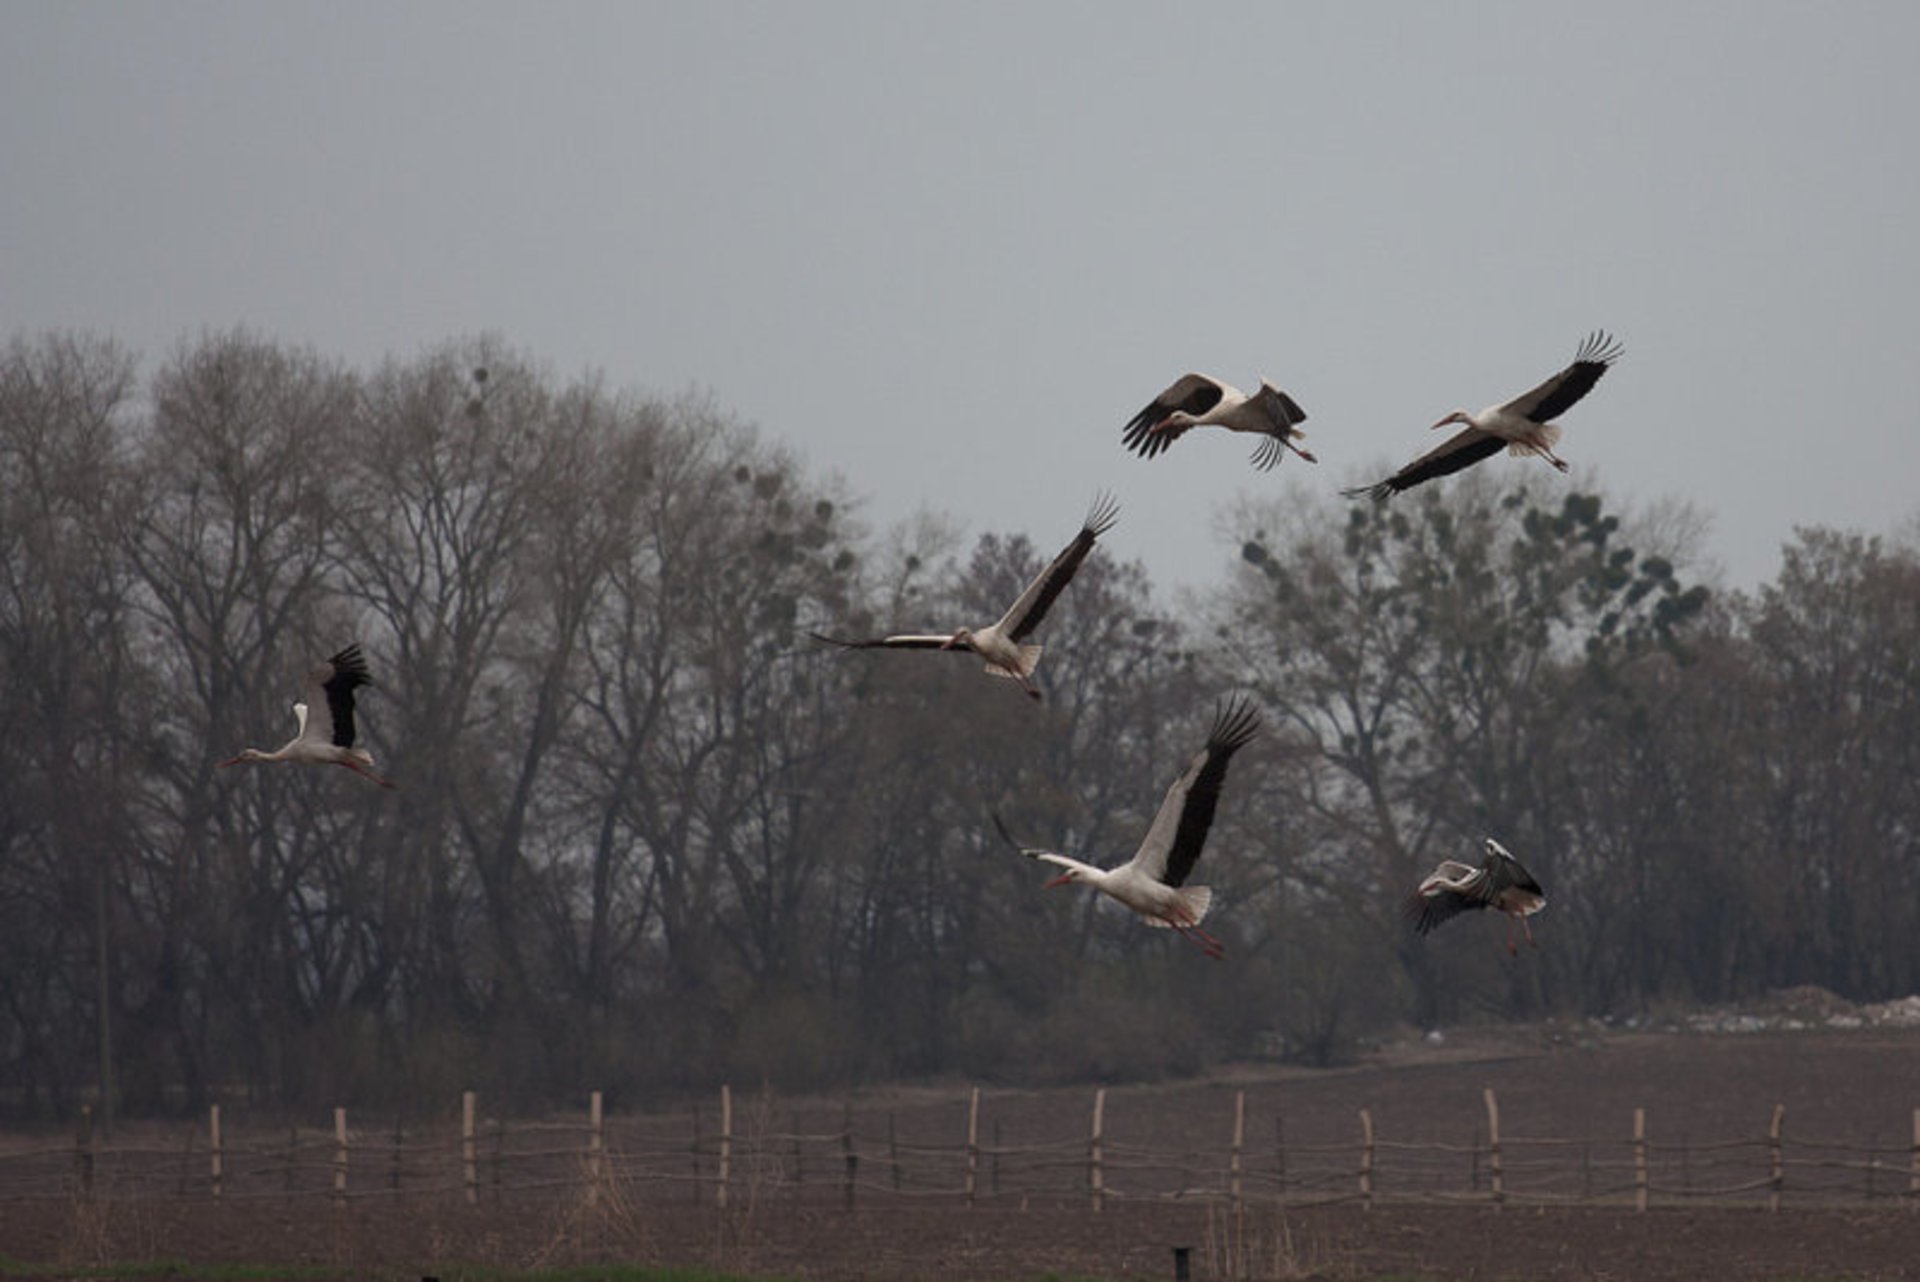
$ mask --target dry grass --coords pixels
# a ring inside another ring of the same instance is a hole
[[[1305,1241],[1298,1240],[1286,1211],[1272,1208],[1255,1209],[1209,1206],[1199,1265],[1200,1276],[1227,1282],[1303,1282],[1308,1279],[1334,1279],[1358,1277],[1355,1265],[1318,1234]]]

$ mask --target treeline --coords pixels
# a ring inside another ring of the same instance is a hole
[[[465,1086],[530,1103],[604,1084],[636,1096],[727,1079],[803,1087],[945,1072],[1023,1082],[1178,1073],[1253,1053],[1330,1061],[1379,1025],[1549,1013],[1616,1015],[1812,982],[1864,1000],[1920,989],[1920,559],[1856,534],[1804,531],[1756,596],[1713,594],[1691,578],[1698,548],[1685,520],[1618,514],[1539,469],[1491,468],[1382,506],[1295,495],[1235,515],[1246,544],[1228,583],[1172,616],[1115,531],[1052,611],[1039,708],[962,658],[825,652],[803,634],[991,620],[1073,530],[1074,508],[962,549],[933,522],[882,538],[849,516],[849,497],[698,398],[663,401],[557,376],[490,340],[362,371],[243,333],[193,341],[148,373],[108,341],[66,334],[13,339],[0,371],[0,1112],[60,1115],[109,1077],[125,1110],[197,1107],[218,1090],[287,1105],[435,1106]],[[1023,834],[1108,861],[1127,855],[1225,692],[1256,692],[1269,732],[1236,760],[1205,861],[1225,964],[1078,892],[1041,893],[1039,872],[999,844],[987,815],[998,808]],[[1541,949],[1509,960],[1496,925],[1468,921],[1420,944],[1397,921],[1397,901],[1436,859],[1466,855],[1497,833],[1548,885]],[[244,745],[278,746],[307,666],[356,638],[374,666],[360,721],[393,794],[342,771],[214,765]]]

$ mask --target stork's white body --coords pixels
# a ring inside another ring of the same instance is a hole
[[[389,789],[396,786],[373,772],[373,754],[355,743],[354,694],[358,687],[372,683],[358,645],[347,647],[311,670],[307,679],[308,700],[292,704],[298,727],[295,738],[272,752],[249,747],[218,765],[224,767],[245,763],[292,763],[343,766]]]
[[[1191,928],[1200,925],[1210,908],[1212,892],[1208,886],[1170,887],[1143,866],[1138,856],[1112,869],[1103,869],[1054,852],[1036,851],[1031,857],[1060,867],[1066,871],[1048,885],[1085,884],[1105,894],[1138,914],[1149,926]]]
[[[1107,870],[1053,851],[1020,845],[995,815],[995,822],[1005,840],[1021,853],[1064,870],[1045,884],[1049,887],[1085,883],[1131,909],[1148,925],[1174,929],[1217,959],[1224,954],[1224,944],[1200,927],[1211,905],[1211,888],[1184,885],[1202,851],[1231,756],[1259,732],[1259,716],[1250,700],[1236,700],[1221,706],[1205,745],[1167,791],[1143,840],[1131,860]]]
[[[368,750],[355,746],[341,746],[329,741],[315,721],[313,733],[309,733],[309,704],[297,702],[291,706],[297,721],[297,736],[277,750],[267,752],[253,748],[244,748],[235,761],[262,763],[291,762],[309,764],[330,764],[373,767],[373,756]]]
[[[1509,952],[1518,951],[1511,926],[1517,922],[1524,931],[1529,944],[1535,944],[1527,918],[1543,909],[1547,896],[1533,875],[1497,839],[1486,837],[1484,858],[1479,866],[1444,858],[1404,903],[1403,912],[1418,934],[1427,934],[1452,917],[1468,911],[1491,908],[1509,918]]]
[[[1563,473],[1569,465],[1554,452],[1562,431],[1553,421],[1585,397],[1623,350],[1610,336],[1597,330],[1582,343],[1570,365],[1525,393],[1473,414],[1458,408],[1433,424],[1434,429],[1460,423],[1464,428],[1380,482],[1343,491],[1349,497],[1367,496],[1379,501],[1439,477],[1458,472],[1505,450],[1514,455],[1540,455]]]
[[[1308,416],[1292,397],[1265,379],[1251,396],[1225,381],[1201,373],[1189,373],[1177,380],[1144,408],[1123,428],[1123,443],[1146,458],[1155,457],[1191,428],[1213,426],[1264,437],[1250,460],[1259,470],[1271,469],[1291,450],[1311,463],[1315,456],[1293,442],[1305,435],[1299,426]]]
[[[1042,696],[1032,677],[1044,650],[1041,645],[1024,643],[1023,639],[1041,624],[1053,602],[1072,579],[1100,536],[1117,518],[1118,507],[1110,496],[1101,495],[1092,503],[1079,534],[1028,585],[998,621],[981,628],[958,628],[950,634],[897,634],[865,641],[846,640],[815,632],[810,634],[815,640],[849,649],[874,648],[955,650],[970,651],[982,657],[987,673],[1016,680],[1032,700]]]

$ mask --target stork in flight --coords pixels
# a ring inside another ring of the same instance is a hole
[[[1518,954],[1512,926],[1516,920],[1525,931],[1528,943],[1537,947],[1526,918],[1544,908],[1547,899],[1540,885],[1518,860],[1491,836],[1485,839],[1486,854],[1478,868],[1452,859],[1442,861],[1403,904],[1403,914],[1419,935],[1427,934],[1452,917],[1467,911],[1493,908],[1509,917],[1508,948],[1510,954]]]
[[[357,687],[372,684],[363,654],[357,644],[346,647],[308,672],[305,701],[292,704],[299,728],[295,738],[272,753],[248,747],[238,755],[217,764],[223,768],[246,762],[298,762],[308,764],[332,764],[347,768],[391,790],[397,786],[372,771],[373,757],[368,750],[355,746],[354,702]]]
[[[1255,433],[1263,436],[1250,461],[1263,472],[1277,465],[1289,449],[1311,463],[1315,456],[1293,442],[1305,434],[1297,425],[1308,418],[1305,412],[1289,395],[1263,379],[1257,392],[1250,396],[1231,385],[1202,374],[1188,373],[1172,384],[1123,428],[1123,444],[1143,457],[1152,459],[1194,426],[1220,426],[1233,431]]]
[[[1099,537],[1117,520],[1118,506],[1113,497],[1102,494],[1095,498],[1078,534],[1028,586],[998,622],[976,629],[961,627],[949,635],[899,634],[857,642],[809,632],[815,640],[849,649],[880,648],[950,650],[970,651],[984,659],[987,673],[1015,680],[1033,700],[1042,696],[1032,677],[1044,647],[1023,642],[1043,621],[1049,608],[1073,577]]]
[[[1103,869],[1052,851],[1022,845],[1013,838],[997,814],[992,817],[1003,838],[1022,854],[1064,869],[1045,884],[1047,888],[1077,883],[1087,884],[1134,910],[1149,926],[1170,928],[1190,939],[1216,960],[1224,956],[1224,945],[1200,926],[1210,907],[1212,891],[1208,886],[1185,886],[1201,853],[1232,755],[1258,734],[1261,718],[1249,699],[1225,702],[1218,712],[1205,745],[1168,790],[1140,846],[1129,861],[1111,869]]]
[[[1555,420],[1586,396],[1624,349],[1607,334],[1597,330],[1584,341],[1571,364],[1533,389],[1502,404],[1489,407],[1476,414],[1457,409],[1433,425],[1434,429],[1455,423],[1465,424],[1464,429],[1378,483],[1342,491],[1348,498],[1367,496],[1379,501],[1433,479],[1457,472],[1507,449],[1516,455],[1542,455],[1559,471],[1565,472],[1569,465],[1552,451],[1562,434]]]

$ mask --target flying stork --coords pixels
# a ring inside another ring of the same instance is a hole
[[[1305,412],[1288,394],[1263,379],[1257,392],[1250,396],[1231,385],[1200,373],[1189,373],[1178,379],[1143,409],[1123,428],[1123,444],[1146,459],[1157,456],[1193,426],[1221,426],[1233,431],[1256,433],[1263,437],[1250,460],[1257,469],[1268,470],[1280,463],[1288,449],[1310,462],[1316,461],[1312,454],[1293,443],[1305,433],[1297,426],[1308,418]]]
[[[1473,415],[1459,408],[1432,425],[1434,429],[1458,422],[1466,426],[1458,433],[1375,484],[1344,490],[1346,498],[1367,496],[1379,501],[1433,479],[1457,472],[1507,449],[1516,455],[1542,455],[1560,472],[1569,467],[1551,448],[1561,438],[1561,429],[1553,421],[1582,399],[1624,350],[1605,332],[1596,331],[1583,342],[1571,364],[1530,391]]]
[[[1031,679],[1044,647],[1022,641],[1040,625],[1054,601],[1066,587],[1099,538],[1117,520],[1118,504],[1110,495],[1097,495],[1077,535],[1029,585],[999,620],[983,628],[958,628],[950,634],[899,634],[857,642],[809,632],[815,640],[849,649],[880,648],[970,651],[984,659],[987,673],[1016,680],[1031,699],[1040,700],[1041,692]]]
[[[368,750],[355,746],[354,693],[358,687],[372,684],[363,654],[357,644],[346,647],[308,672],[305,701],[292,704],[299,728],[295,738],[272,753],[251,747],[217,765],[227,767],[246,762],[294,762],[345,767],[391,790],[396,784],[372,772],[373,758]]]
[[[1525,931],[1528,943],[1537,947],[1526,918],[1544,908],[1547,899],[1540,885],[1518,860],[1492,837],[1485,838],[1486,854],[1478,868],[1452,859],[1443,860],[1404,903],[1403,914],[1418,934],[1425,935],[1450,918],[1466,911],[1494,908],[1509,917],[1508,948],[1510,954],[1518,954],[1512,927],[1516,920]]]
[[[1249,699],[1227,701],[1218,711],[1205,745],[1168,790],[1142,842],[1130,861],[1106,870],[1052,851],[1025,846],[1015,840],[997,814],[992,817],[1003,839],[1022,854],[1064,869],[1045,884],[1047,888],[1083,882],[1135,911],[1149,926],[1170,928],[1196,943],[1209,956],[1219,960],[1224,954],[1224,945],[1200,926],[1209,909],[1212,892],[1208,886],[1185,886],[1201,853],[1232,755],[1258,734],[1261,718]]]

